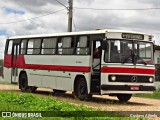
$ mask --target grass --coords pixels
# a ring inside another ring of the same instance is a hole
[[[0,106],[0,111],[19,111],[20,110],[24,111],[27,110],[22,107],[24,106],[16,105],[11,103],[9,104],[5,102],[4,102],[0,103],[1,108]],[[11,108],[11,106],[12,106],[12,107]]]
[[[158,91],[154,91],[153,94],[137,94],[133,96],[137,97],[149,98],[156,99],[160,99],[160,90],[156,90]]]
[[[23,112],[28,111],[32,112],[34,111],[38,111],[42,112],[42,116],[47,114],[47,116],[53,116],[51,117],[44,117],[40,119],[43,119],[41,120],[50,118],[49,119],[53,118],[60,119],[96,119],[94,120],[100,119],[111,120],[115,119],[119,120],[123,120],[125,118],[119,117],[113,118],[113,113],[107,113],[107,111],[103,111],[95,110],[91,108],[86,107],[82,105],[77,106],[66,102],[59,101],[55,99],[50,97],[46,98],[44,98],[32,95],[33,94],[24,93],[26,94],[20,94],[12,92],[0,92],[0,111],[18,111]],[[88,115],[89,113],[89,116],[85,117],[85,115]],[[47,111],[46,113],[41,111]],[[127,117],[126,119],[128,119]],[[56,117],[53,117],[54,116]]]
[[[33,111],[52,111],[56,110],[61,111],[77,111],[90,110],[89,108],[82,106],[78,107],[73,105],[66,102],[61,102],[55,99],[53,99],[50,97],[47,98],[47,99],[35,96],[31,94],[25,93],[26,94],[21,94],[10,92],[0,92],[0,102],[11,103],[17,105],[23,106],[24,110],[28,110],[29,109]]]

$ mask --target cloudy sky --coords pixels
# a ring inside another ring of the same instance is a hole
[[[73,5],[74,7],[73,12],[74,20],[73,31],[92,30],[98,28],[106,28],[117,29],[132,30],[152,34],[155,36],[154,39],[156,44],[160,45],[160,1],[158,0],[73,0]],[[0,59],[2,59],[4,50],[5,42],[5,38],[12,36],[34,34],[50,33],[59,32],[67,32],[67,25],[68,21],[67,12],[66,8],[54,0],[0,0],[0,55]],[[68,6],[68,0],[58,0],[66,6]],[[121,9],[133,9],[131,10],[119,10]],[[83,9],[85,8],[95,8],[93,9]],[[98,10],[100,9],[108,9],[106,10]],[[139,10],[132,10],[137,9]]]

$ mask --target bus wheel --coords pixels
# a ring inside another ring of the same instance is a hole
[[[132,94],[118,94],[117,97],[119,100],[119,101],[124,102],[126,102],[131,98]]]
[[[28,89],[28,81],[26,73],[22,73],[20,76],[20,83],[19,81],[20,88],[22,92],[26,92]]]
[[[92,96],[88,94],[87,85],[85,78],[81,78],[76,82],[75,91],[74,91],[76,98],[77,98],[81,100],[89,100],[91,97]]]
[[[29,90],[28,88],[29,92],[34,93],[36,92],[37,88],[38,87],[30,86],[29,85]]]

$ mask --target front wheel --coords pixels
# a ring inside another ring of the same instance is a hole
[[[118,94],[117,97],[119,100],[119,101],[124,102],[126,102],[131,98],[132,94]]]
[[[76,82],[75,87],[75,91],[74,92],[76,97],[81,100],[89,100],[91,97],[92,96],[88,94],[87,85],[85,78],[81,78]]]

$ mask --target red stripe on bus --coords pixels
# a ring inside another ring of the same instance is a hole
[[[5,55],[4,58],[4,67],[9,67],[9,68],[13,66],[12,63],[13,63],[12,60],[12,55]]]
[[[19,55],[16,61],[16,67],[21,68],[31,69],[48,70],[53,70],[64,71],[68,71],[85,72],[91,72],[91,67],[87,66],[69,66],[53,65],[48,65],[32,64],[26,64],[25,62],[24,55]],[[104,73],[123,73],[140,74],[150,74],[154,75],[155,73],[155,69],[151,69],[135,68],[129,68],[113,67],[105,67],[105,66],[101,68],[101,72]],[[4,60],[4,65],[5,67],[9,67],[9,68],[13,67],[12,62],[13,64],[12,59],[12,55],[5,55]]]
[[[104,73],[129,73],[133,74],[131,73],[138,74],[150,74],[154,75],[155,73],[155,69],[150,69],[136,68],[128,68],[114,67],[105,67],[105,66],[101,68],[101,72]]]
[[[54,65],[48,65],[34,64],[26,64],[24,58],[24,56],[23,55],[19,55],[17,61],[16,67],[20,68],[33,69],[46,70],[50,70],[65,71],[69,71],[84,72],[90,72],[91,70],[89,69],[92,69],[88,66],[68,66]]]
[[[48,70],[52,70],[63,71],[67,71],[82,72],[90,72],[90,67],[86,67],[72,66],[63,66],[49,65],[39,65],[31,64],[27,64],[26,63],[25,68],[32,69]]]

